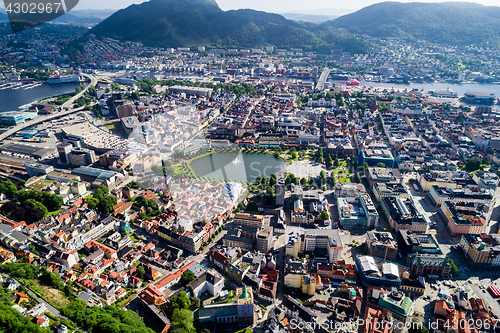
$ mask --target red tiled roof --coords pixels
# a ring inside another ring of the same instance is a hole
[[[155,287],[159,289],[163,288],[166,285],[172,281],[181,277],[184,272],[196,263],[195,261],[191,261],[191,262],[185,265],[177,271],[174,273],[168,275],[162,279],[155,283]]]

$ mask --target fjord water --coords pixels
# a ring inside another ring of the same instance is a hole
[[[24,90],[24,88],[14,89],[12,88],[0,90],[0,112],[11,111],[17,111],[22,109],[22,107],[28,104],[33,103],[45,98],[67,93],[74,92],[79,83],[65,83],[53,85],[49,85],[47,82],[42,85],[31,89]]]

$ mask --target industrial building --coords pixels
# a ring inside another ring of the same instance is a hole
[[[26,112],[14,111],[10,111],[8,112],[4,112],[0,113],[0,125],[5,126],[15,126],[23,123],[29,120],[36,118],[39,115],[35,112]]]
[[[26,169],[27,174],[31,177],[35,177],[36,176],[49,174],[50,172],[54,171],[54,167],[50,165],[41,164],[39,163],[29,162],[25,162],[24,165]]]
[[[108,132],[88,123],[76,124],[62,128],[62,131],[65,137],[64,140],[65,143],[71,143],[76,147],[81,147],[94,150],[98,155],[112,150],[125,148],[128,144],[128,142],[117,135]]]
[[[68,164],[78,166],[84,166],[92,164],[97,161],[97,159],[93,150],[83,148],[79,147],[74,148],[72,144],[68,143],[58,144],[57,148],[59,156],[60,163],[64,164]]]
[[[79,148],[73,148],[71,152],[67,155],[69,164],[79,166],[84,166],[92,164],[97,161],[94,151],[89,149]]]
[[[19,143],[8,142],[4,144],[1,148],[1,150],[30,156],[36,159],[40,159],[41,160],[55,156],[57,156],[57,149],[53,148],[44,148],[27,145]]]
[[[201,97],[205,97],[210,98],[213,91],[213,89],[208,88],[194,87],[184,86],[174,85],[176,86],[169,87],[169,91],[173,93],[184,93],[187,95],[195,95]]]

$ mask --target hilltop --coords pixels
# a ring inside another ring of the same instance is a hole
[[[383,2],[369,6],[350,14],[345,15],[322,24],[325,26],[345,29],[349,32],[367,34],[374,37],[397,37],[414,38],[452,45],[483,45],[489,43],[495,45],[500,45],[500,7],[486,6],[474,3],[462,2],[434,3],[413,3]]]
[[[363,52],[367,47],[359,40],[335,29],[327,26],[305,26],[287,19],[280,15],[247,9],[224,11],[212,0],[152,0],[138,5],[132,5],[113,14],[91,30],[92,34],[124,40],[140,41],[147,45],[165,47],[184,47],[204,45],[216,47],[233,47],[242,48],[261,47],[269,45],[288,48],[297,47],[308,49],[322,50],[328,52],[333,47],[341,48],[354,52]]]

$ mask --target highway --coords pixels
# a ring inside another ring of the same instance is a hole
[[[70,114],[81,111],[85,107],[81,107],[76,109],[70,109],[66,111],[55,112],[51,114],[43,116],[38,117],[13,127],[0,135],[0,142],[20,131],[24,129],[43,122],[49,121],[55,118],[63,117]],[[62,105],[62,109],[71,107],[75,100],[79,98],[88,90],[90,86],[96,86],[97,82],[97,78],[93,76],[85,74],[82,75],[91,79],[91,83],[84,89],[79,93],[72,97],[66,102]]]
[[[316,88],[317,91],[322,91],[324,88],[325,83],[329,76],[331,71],[329,68],[325,68],[322,73],[317,83]]]

